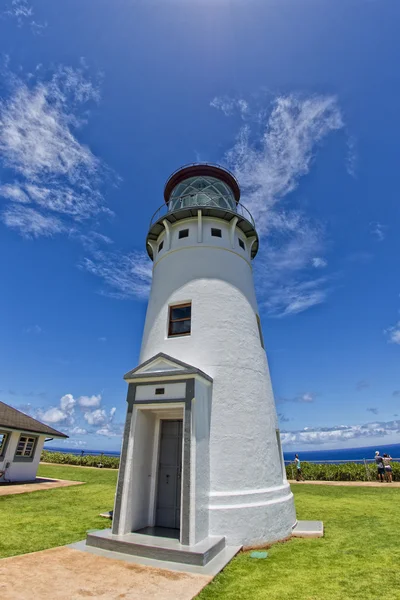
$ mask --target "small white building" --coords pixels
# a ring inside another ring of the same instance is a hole
[[[176,538],[181,554],[185,547],[201,554],[202,564],[213,558],[226,544],[231,547],[260,545],[289,537],[296,522],[293,496],[286,478],[277,417],[253,281],[252,262],[258,251],[259,241],[253,217],[239,202],[240,190],[235,178],[226,170],[213,165],[196,164],[180,169],[169,178],[165,187],[165,205],[158,210],[152,219],[147,239],[147,250],[154,264],[152,284],[142,342],[139,366],[125,375],[128,386],[128,406],[112,531],[89,534],[88,545],[153,557],[144,536],[151,532],[153,548],[166,548],[166,541],[157,543],[156,536]]]
[[[35,480],[42,450],[45,441],[56,438],[68,438],[68,436],[48,426],[0,401],[0,483],[11,482],[31,481]]]

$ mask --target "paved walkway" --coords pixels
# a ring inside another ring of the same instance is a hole
[[[209,576],[163,570],[99,556],[64,547],[52,549],[0,560],[0,597],[9,600],[25,600],[29,598],[39,598],[43,600],[80,600],[90,598],[102,600],[192,600],[213,578]]]
[[[25,493],[50,489],[84,484],[85,482],[66,480],[43,478],[37,477],[35,481],[30,483],[22,483],[0,484],[0,497],[3,496]]]
[[[400,488],[400,482],[383,483],[376,481],[367,482],[357,481],[315,481],[307,480],[303,482],[298,482],[295,480],[289,480],[289,483],[302,485],[306,484],[317,485],[340,486],[359,487],[393,487]]]

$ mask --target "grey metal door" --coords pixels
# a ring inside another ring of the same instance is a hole
[[[156,509],[156,526],[172,528],[180,528],[181,481],[182,455],[182,436],[183,424],[182,420],[162,420],[161,424],[158,472],[157,500]]]

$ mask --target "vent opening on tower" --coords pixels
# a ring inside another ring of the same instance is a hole
[[[189,237],[189,229],[179,230],[179,239],[185,238]]]
[[[240,247],[243,249],[245,249],[245,245],[242,239],[240,238],[238,238],[238,242]]]
[[[165,240],[161,241],[158,247],[158,251],[159,253],[162,249],[164,245],[164,241]]]
[[[211,228],[211,234],[213,237],[217,237],[221,238],[222,236],[222,230],[217,228]]]

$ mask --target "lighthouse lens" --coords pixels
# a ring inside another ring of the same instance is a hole
[[[170,197],[169,206],[169,211],[173,211],[192,206],[200,206],[204,207],[213,206],[230,210],[236,211],[236,202],[232,191],[227,184],[213,177],[198,176],[189,178],[179,183],[173,190]]]

